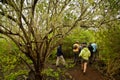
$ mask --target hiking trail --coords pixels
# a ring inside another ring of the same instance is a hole
[[[96,70],[92,67],[90,66],[88,66],[87,71],[85,75],[83,74],[81,69],[80,66],[81,65],[78,65],[74,67],[68,71],[71,75],[73,78],[73,80],[105,80],[102,74]]]

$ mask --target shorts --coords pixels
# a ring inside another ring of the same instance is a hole
[[[83,63],[87,62],[88,64],[88,60],[86,60],[82,58],[81,61],[81,63]]]

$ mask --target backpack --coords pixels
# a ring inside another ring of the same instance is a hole
[[[78,48],[76,44],[75,46],[74,44],[73,49],[77,49]]]
[[[93,52],[93,46],[92,48],[91,43],[88,47],[88,49],[89,49],[92,54]]]

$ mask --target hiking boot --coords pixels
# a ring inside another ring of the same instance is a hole
[[[59,67],[59,65],[56,65],[56,67]]]
[[[83,69],[80,70],[83,72]]]
[[[83,72],[83,75],[86,75],[86,72]]]

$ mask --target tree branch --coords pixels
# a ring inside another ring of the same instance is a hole
[[[60,12],[59,11],[59,16],[61,14],[70,2],[72,0],[68,0],[68,3],[67,0],[65,0],[64,4]]]
[[[17,23],[18,24],[17,18],[16,20],[14,17],[13,17],[7,14],[7,16],[4,12],[0,12],[1,15],[6,17],[11,20]]]

